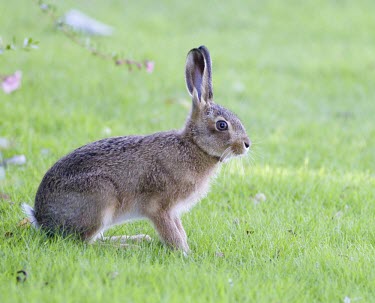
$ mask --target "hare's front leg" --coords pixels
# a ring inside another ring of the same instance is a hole
[[[175,223],[185,244],[189,251],[189,247],[187,241],[187,236],[182,224],[181,219],[178,217],[177,216],[174,220]]]
[[[190,251],[186,239],[186,234],[182,226],[180,219],[172,215],[169,212],[163,211],[152,216],[150,219],[153,223],[162,241],[168,245],[174,248],[182,250],[186,253]]]

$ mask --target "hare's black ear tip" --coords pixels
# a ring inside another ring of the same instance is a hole
[[[198,48],[195,48],[191,49],[188,53],[188,55],[196,52],[200,52],[200,49]]]
[[[202,45],[198,48],[200,51],[209,52],[208,49],[205,45]]]
[[[204,45],[202,45],[196,48],[191,49],[189,52],[189,53],[196,52],[200,52],[204,51],[208,52],[208,48]]]

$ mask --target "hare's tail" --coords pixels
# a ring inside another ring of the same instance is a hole
[[[27,204],[25,203],[23,203],[22,206],[24,212],[27,216],[31,223],[34,227],[35,228],[39,228],[39,225],[35,216],[35,212],[33,208]]]

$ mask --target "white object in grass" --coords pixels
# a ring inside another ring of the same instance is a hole
[[[11,158],[5,160],[6,163],[9,164],[18,165],[22,165],[26,164],[26,156],[24,155],[16,155]]]
[[[267,201],[266,200],[266,197],[264,193],[257,193],[254,198],[254,203],[257,204],[263,202]]]
[[[84,33],[84,34],[104,36],[110,36],[113,32],[113,28],[86,15],[78,10],[72,9],[65,14],[62,19],[63,23],[71,27],[74,31]]]

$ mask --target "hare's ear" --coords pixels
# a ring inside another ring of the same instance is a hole
[[[212,76],[212,70],[211,68],[212,64],[209,51],[206,47],[202,45],[199,48],[204,58],[205,63],[205,67],[203,77],[203,86],[202,84],[203,89],[202,91],[203,99],[208,102],[213,102],[213,97]]]
[[[211,62],[209,53],[206,47],[202,46],[201,47],[193,49],[188,53],[185,72],[187,88],[190,94],[194,97],[193,91],[196,90],[197,92],[197,96],[199,101],[204,101],[208,103],[212,102],[213,95],[212,90],[211,66]]]

